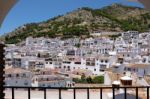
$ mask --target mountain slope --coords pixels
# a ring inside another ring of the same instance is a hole
[[[45,37],[54,37],[59,36],[63,38],[67,38],[75,36],[80,36],[84,35],[89,36],[90,31],[96,30],[107,31],[119,31],[136,30],[140,31],[140,32],[149,30],[150,26],[150,12],[141,8],[125,6],[126,5],[114,4],[109,6],[108,6],[101,9],[92,9],[87,7],[81,8],[71,12],[64,15],[58,16],[43,22],[37,23],[33,23],[27,24],[18,28],[5,36],[5,42],[8,43],[16,43],[20,42],[29,36],[38,37],[44,36]]]

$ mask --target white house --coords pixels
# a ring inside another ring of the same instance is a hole
[[[8,86],[30,86],[31,88],[32,78],[32,73],[29,71],[23,69],[17,68],[8,68],[10,69],[6,69],[5,72],[5,85]]]

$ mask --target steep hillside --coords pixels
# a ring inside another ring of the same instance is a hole
[[[45,37],[55,37],[59,36],[63,38],[67,38],[75,36],[80,36],[84,35],[88,37],[90,32],[91,31],[95,30],[108,31],[122,31],[133,30],[137,30],[141,32],[149,30],[150,26],[150,12],[141,8],[125,6],[125,5],[116,4],[112,4],[112,5],[99,9],[93,9],[86,7],[78,9],[64,15],[58,16],[43,22],[37,23],[33,23],[27,24],[18,28],[5,36],[5,42],[8,43],[17,43],[23,40],[27,37],[29,36],[38,37],[44,36]]]

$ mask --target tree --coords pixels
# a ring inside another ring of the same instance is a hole
[[[86,78],[87,83],[93,83],[92,78],[90,76]]]
[[[104,83],[104,76],[97,76],[93,78],[93,83]]]
[[[81,44],[80,46],[80,43],[74,45],[78,48],[80,48]]]

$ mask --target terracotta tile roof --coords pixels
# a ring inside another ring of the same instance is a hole
[[[134,67],[141,68],[145,68],[149,66],[150,66],[150,64],[129,64],[126,66],[130,67]]]
[[[11,74],[24,73],[31,72],[29,71],[24,69],[18,68],[9,68],[4,70],[5,72],[5,74]]]

